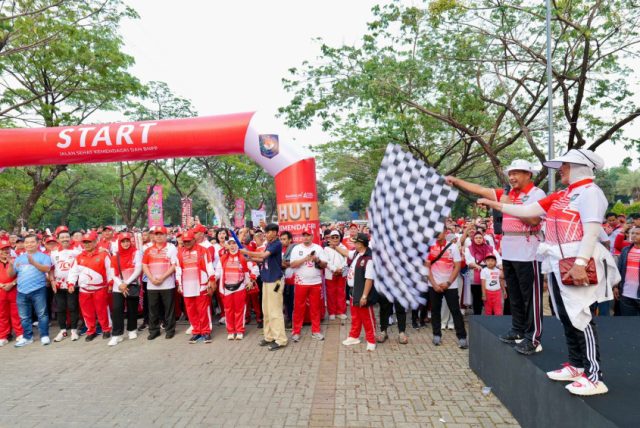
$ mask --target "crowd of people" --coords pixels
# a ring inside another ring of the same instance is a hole
[[[264,336],[259,344],[273,352],[301,339],[303,324],[310,323],[312,340],[324,340],[321,321],[327,314],[329,321],[351,317],[351,331],[342,343],[346,346],[359,345],[363,328],[367,351],[388,340],[388,325],[397,323],[399,344],[408,344],[407,315],[410,311],[412,328],[417,330],[431,324],[432,344],[439,347],[443,339],[443,328],[454,330],[459,348],[468,348],[464,312],[497,316],[512,314],[512,326],[499,338],[524,356],[542,351],[542,324],[543,290],[548,288],[551,310],[562,320],[569,349],[569,362],[547,375],[553,380],[572,381],[566,389],[577,395],[607,393],[602,377],[594,316],[640,315],[640,213],[627,217],[606,212],[607,202],[594,180],[594,171],[604,166],[599,156],[587,150],[575,150],[544,165],[559,170],[565,189],[548,196],[533,184],[536,168],[525,160],[516,160],[506,168],[510,189],[491,189],[454,177],[445,177],[449,184],[481,197],[479,203],[503,213],[502,218],[447,218],[445,227],[429,248],[427,259],[429,291],[423,295],[426,304],[409,309],[377,292],[371,236],[365,224],[322,224],[319,230],[303,229],[297,244],[289,231],[281,231],[276,223],[241,229],[209,228],[196,221],[189,229],[154,227],[148,230],[116,231],[110,226],[74,232],[61,225],[53,233],[32,229],[15,235],[0,230],[0,347],[15,337],[15,348],[33,344],[33,326],[37,324],[42,345],[49,345],[49,320],[55,316],[60,329],[53,341],[78,340],[83,335],[88,343],[101,335],[112,346],[138,337],[138,333],[148,328],[147,340],[175,337],[177,317],[184,316],[189,322],[189,343],[211,342],[214,323],[225,324],[227,340],[242,340],[253,316]],[[615,302],[610,306],[609,289]]]

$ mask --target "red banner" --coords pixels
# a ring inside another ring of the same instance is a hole
[[[186,228],[188,223],[188,219],[193,216],[192,215],[192,199],[187,197],[183,198],[181,198],[181,226],[182,228]]]
[[[316,183],[315,160],[311,158],[300,161],[285,169],[275,176],[277,200],[278,221],[281,231],[288,230],[294,235],[294,242],[302,242],[301,232],[305,228],[310,227],[314,236],[314,242],[320,243],[319,218]]]
[[[243,198],[237,198],[235,202],[234,219],[234,225],[236,228],[240,228],[244,227],[245,211],[245,202]]]
[[[163,192],[161,184],[153,187],[153,192],[148,200],[148,225],[150,228],[156,226],[164,226],[163,211]],[[149,191],[149,188],[146,190]]]

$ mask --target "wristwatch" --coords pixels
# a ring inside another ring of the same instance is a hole
[[[585,260],[580,258],[576,258],[574,263],[576,264],[574,265],[585,267],[587,266],[587,262]]]

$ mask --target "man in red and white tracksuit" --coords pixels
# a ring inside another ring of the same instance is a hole
[[[307,299],[309,299],[312,337],[318,340],[324,340],[320,325],[322,306],[322,270],[327,267],[327,258],[323,248],[313,242],[313,233],[308,227],[302,231],[303,242],[295,247],[291,255],[290,266],[294,271],[294,279],[295,283],[292,339],[295,343],[300,340],[300,335],[304,319]]]
[[[17,296],[17,280],[15,276],[9,276],[9,268],[12,261],[10,256],[11,252],[11,244],[9,240],[0,240],[0,346],[5,346],[8,342],[8,337],[13,329],[18,341],[23,332],[16,302]]]
[[[335,249],[339,246],[346,250],[346,249],[340,242],[340,233],[336,230],[332,230],[329,235],[329,244],[324,249],[327,259],[328,266],[325,270],[325,274],[327,301],[327,307],[330,321],[337,317],[341,319],[346,319],[346,279],[343,275],[343,270],[346,266],[346,258]]]
[[[208,251],[201,246],[196,245],[193,231],[187,231],[182,236],[183,247],[178,251],[178,259],[180,268],[180,274],[177,279],[179,285],[178,290],[184,297],[185,306],[192,328],[192,336],[188,342],[197,343],[200,339],[207,343],[211,343],[211,325],[210,294],[215,286],[215,278],[213,265]]]
[[[67,280],[67,289],[69,293],[73,293],[77,282],[80,291],[79,298],[80,308],[87,330],[86,342],[92,341],[97,337],[96,328],[96,321],[100,322],[103,332],[103,339],[111,338],[111,322],[109,314],[109,289],[113,274],[109,253],[97,249],[96,242],[98,238],[94,231],[83,235],[82,239],[84,251],[77,256],[70,270]]]
[[[197,224],[191,230],[194,234],[196,244],[200,246],[206,250],[209,254],[210,259],[214,267],[218,264],[219,260],[219,256],[216,252],[214,246],[207,238],[208,229],[202,224]],[[215,298],[220,309],[220,315],[219,324],[225,324],[225,315],[224,300],[220,294],[215,292]]]
[[[224,298],[224,302],[226,310],[226,323],[228,336],[228,340],[242,340],[245,332],[246,290],[247,286],[258,287],[252,283],[252,275],[255,279],[256,273],[251,271],[250,262],[247,262],[244,256],[238,252],[238,244],[231,238],[228,242],[228,252],[221,257],[216,269],[216,277],[219,278],[218,291]]]

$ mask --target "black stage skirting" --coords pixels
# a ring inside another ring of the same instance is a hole
[[[523,356],[514,351],[510,346],[499,341],[498,336],[508,330],[511,324],[511,316],[471,316],[470,321],[470,342],[469,363],[471,368],[510,411],[523,427],[599,427],[640,427],[640,317],[600,317],[596,320],[601,354],[601,365],[605,382],[609,389],[607,394],[588,397],[578,397],[571,394],[564,388],[566,382],[550,381],[545,372],[560,368],[561,364],[568,361],[562,325],[556,318],[545,317],[543,327],[542,352],[531,356]]]

